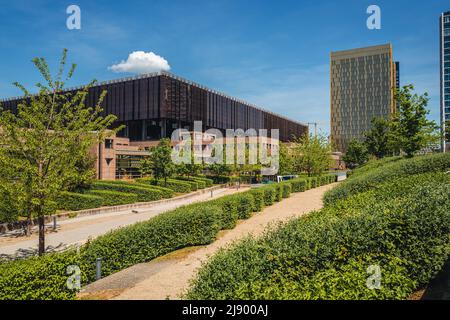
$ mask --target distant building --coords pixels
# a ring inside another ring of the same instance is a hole
[[[186,129],[191,135],[194,131],[194,121],[202,121],[202,131],[213,128],[217,129],[226,137],[226,129],[256,129],[267,129],[270,137],[270,129],[279,129],[279,140],[288,141],[295,137],[299,137],[308,133],[307,125],[260,108],[252,104],[205,87],[201,85],[166,72],[158,72],[132,77],[102,82],[90,88],[86,101],[87,106],[94,106],[102,92],[106,90],[107,94],[103,102],[104,115],[113,114],[117,116],[116,126],[124,125],[125,128],[101,144],[94,147],[91,152],[96,158],[95,166],[98,179],[110,179],[140,176],[138,165],[141,159],[149,155],[149,151],[152,147],[156,146],[161,138],[171,138],[172,133],[177,129]],[[0,104],[4,107],[15,112],[18,104],[23,98],[16,98],[0,100]],[[76,92],[84,87],[78,87],[65,90],[69,92]],[[203,140],[204,148],[208,147],[210,136]],[[276,144],[269,141],[268,146]]]
[[[440,19],[440,80],[441,93],[440,97],[440,114],[442,133],[446,132],[445,131],[446,125],[446,121],[450,121],[450,11],[441,14]],[[450,141],[446,141],[443,138],[441,145],[442,150],[445,151],[450,149]]]
[[[391,43],[377,46],[335,52],[331,53],[330,83],[331,87],[330,97],[331,117],[331,139],[336,151],[345,152],[350,141],[354,138],[362,140],[364,135],[371,127],[371,120],[375,117],[388,117],[397,110],[394,100],[394,88],[400,86],[399,63],[394,62]]]

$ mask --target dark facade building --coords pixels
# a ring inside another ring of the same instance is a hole
[[[235,98],[226,95],[166,72],[160,72],[99,83],[90,89],[87,100],[87,105],[94,105],[104,89],[108,92],[103,104],[104,114],[115,114],[118,118],[117,125],[125,124],[126,128],[117,135],[121,137],[126,137],[132,141],[147,141],[156,140],[166,137],[170,138],[173,131],[178,128],[184,128],[192,132],[194,121],[202,121],[204,130],[211,128],[220,129],[224,134],[226,129],[279,129],[279,136],[281,141],[289,141],[293,136],[298,137],[307,133],[308,129],[307,125],[291,120]],[[2,102],[5,108],[14,110],[20,99],[9,99]],[[67,89],[73,92],[82,88]]]
[[[440,81],[441,92],[440,99],[441,105],[440,109],[441,127],[444,133],[445,132],[447,123],[450,119],[450,11],[441,14],[440,19],[440,76],[441,74]],[[442,150],[445,151],[450,148],[450,141],[446,141],[443,138],[442,145]]]

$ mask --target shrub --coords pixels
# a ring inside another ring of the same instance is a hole
[[[237,205],[237,209],[238,219],[246,219],[250,218],[254,207],[254,199],[250,192],[243,192],[235,195],[234,196],[236,200]]]
[[[274,187],[270,185],[268,186],[261,187],[264,192],[264,203],[267,207],[268,206],[272,205],[275,200],[276,196],[276,191]]]
[[[123,228],[95,239],[83,248],[81,255],[86,264],[92,268],[87,271],[90,282],[94,280],[95,272],[94,268],[96,259],[102,256],[102,273],[106,276],[135,264],[149,261],[167,253],[187,246],[204,245],[212,242],[220,229],[220,218],[221,212],[218,206],[206,204],[200,206],[184,206],[157,216],[147,221]]]
[[[285,198],[289,198],[292,189],[291,184],[287,183],[283,184],[282,185],[282,197]]]
[[[206,186],[207,187],[211,187],[214,183],[215,182],[211,179],[204,177],[194,176],[196,177],[192,177],[190,178],[196,181],[201,181],[205,182]]]
[[[130,193],[120,192],[105,190],[89,190],[86,194],[102,197],[102,205],[105,206],[113,206],[127,204],[134,203],[138,201],[138,197],[136,194]]]
[[[158,186],[168,188],[178,193],[188,193],[192,191],[192,187],[190,182],[171,179],[167,179],[167,183],[163,180],[157,180],[150,178],[143,178],[135,180],[140,183],[144,183]]]
[[[221,213],[220,217],[221,221],[221,229],[231,229],[235,227],[238,219],[238,206],[236,198],[232,195],[228,196],[225,196],[215,200],[209,201],[210,204],[219,206],[221,209]]]
[[[450,203],[447,198],[450,193],[449,177],[441,174],[408,177],[379,185],[375,189],[343,199],[317,212],[267,231],[260,239],[248,238],[235,245],[230,249],[219,252],[207,263],[200,270],[187,295],[191,299],[340,299],[345,297],[357,299],[405,299],[414,289],[422,286],[435,276],[448,258],[448,249],[450,245]],[[382,270],[382,286],[380,290],[368,290],[365,284],[367,277],[367,266],[378,263]]]
[[[138,184],[130,183],[114,183],[101,181],[93,182],[92,188],[95,190],[105,190],[122,192],[129,193],[135,193],[138,197],[138,201],[144,202],[151,201],[160,200],[163,196],[163,192],[159,190],[151,188],[147,188],[146,186],[142,186]]]
[[[260,188],[256,188],[258,189],[252,189],[248,191],[252,196],[254,200],[253,212],[258,212],[262,211],[265,205],[264,196],[264,191]]]
[[[23,260],[17,260],[0,264],[0,300],[66,300],[75,298],[75,291],[68,290],[66,283],[68,278],[67,269],[68,265],[81,265],[75,251],[71,250],[61,253],[57,253],[47,254],[41,257],[34,257]]]
[[[220,175],[218,176],[208,176],[209,179],[213,180],[215,184],[223,184],[230,183],[236,181],[236,178],[229,176],[224,175]]]
[[[198,179],[197,179],[194,177],[177,177],[176,180],[185,181],[185,182],[194,183],[190,185],[196,188],[191,190],[203,189],[207,187],[207,185],[206,181]]]
[[[292,188],[292,192],[296,193],[297,192],[303,192],[307,190],[307,180],[301,179],[294,179],[290,181],[289,182]]]
[[[420,156],[410,159],[394,159],[391,161],[384,161],[381,166],[372,165],[374,169],[365,171],[361,171],[357,175],[356,173],[336,187],[326,193],[324,197],[324,203],[327,205],[337,200],[359,192],[363,192],[371,189],[379,184],[389,180],[394,180],[403,177],[416,174],[430,172],[444,171],[450,168],[450,153],[437,154],[424,156]]]
[[[102,207],[103,203],[103,198],[99,196],[90,194],[83,194],[70,192],[61,192],[57,200],[58,208],[63,210],[74,211],[96,208]]]
[[[320,185],[318,181],[317,177],[311,177],[308,179],[310,183],[310,188],[315,188],[320,186]]]
[[[178,181],[184,183],[186,183],[190,185],[190,190],[193,191],[197,191],[199,188],[199,182],[191,180],[187,180],[178,178],[174,178],[176,179],[172,179],[170,180],[174,182]]]

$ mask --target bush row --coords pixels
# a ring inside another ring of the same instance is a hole
[[[450,204],[448,197],[450,190],[449,175],[434,173],[409,176],[383,183],[364,193],[359,193],[338,201],[306,217],[295,219],[285,225],[271,229],[260,239],[248,238],[227,250],[220,251],[200,270],[187,295],[188,299],[405,299],[414,289],[425,285],[441,269],[448,257],[450,244]],[[382,270],[381,289],[372,290],[366,285],[369,267]]]
[[[115,182],[97,181],[92,184],[92,189],[97,190],[105,190],[122,192],[129,193],[133,193],[137,195],[138,201],[143,202],[159,200],[163,198],[163,191],[153,188],[149,188],[145,186],[126,182],[118,183],[120,182]]]
[[[360,174],[355,174],[335,188],[327,192],[324,197],[324,201],[326,205],[334,202],[339,199],[344,198],[352,194],[369,190],[386,181],[398,179],[407,176],[421,173],[443,171],[450,169],[450,153],[441,153],[432,155],[420,156],[410,159],[399,159],[395,158],[390,161],[385,161],[382,166],[371,165],[372,170],[362,170]]]
[[[157,257],[187,246],[204,245],[213,242],[220,229],[234,228],[238,219],[248,219],[253,212],[258,212],[268,205],[284,197],[288,197],[292,187],[291,183],[282,183],[275,185],[270,185],[209,201],[181,207],[148,220],[110,232],[91,241],[81,247],[78,253],[72,250],[61,253],[51,253],[39,258],[30,258],[0,264],[0,300],[5,299],[74,299],[76,292],[65,285],[68,279],[67,267],[74,264],[81,269],[81,278],[83,285],[95,281],[95,266],[97,258],[102,258],[102,275],[106,276],[136,264],[149,261]],[[141,196],[150,188],[130,186],[125,183],[112,184],[103,182],[94,183],[101,193],[119,189],[136,191],[135,196]],[[85,194],[84,197],[96,197],[91,194]]]
[[[177,193],[188,193],[192,191],[192,182],[182,181],[177,180],[173,179],[167,179],[167,181],[162,180],[158,180],[151,178],[139,178],[141,179],[136,179],[137,182],[145,184],[150,185],[158,186],[171,189],[172,190]]]

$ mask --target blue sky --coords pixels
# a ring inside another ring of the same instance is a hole
[[[140,50],[157,54],[167,60],[173,73],[303,122],[319,122],[319,127],[325,132],[329,132],[329,55],[331,51],[340,50],[392,42],[395,59],[401,62],[401,83],[414,83],[418,92],[427,91],[430,95],[430,119],[439,120],[439,48],[438,19],[440,12],[450,10],[449,1],[363,1],[311,1],[214,0],[116,1],[10,1],[0,0],[0,97],[10,97],[21,93],[10,84],[17,80],[30,89],[40,78],[30,61],[33,57],[42,56],[54,67],[63,48],[69,48],[69,60],[78,64],[77,72],[69,85],[83,84],[93,79],[106,80],[130,75],[112,72],[108,67],[126,59],[131,52]],[[81,7],[81,30],[68,30],[66,26],[66,9],[71,3]],[[366,9],[371,3],[381,7],[381,30],[369,30],[366,26]]]

